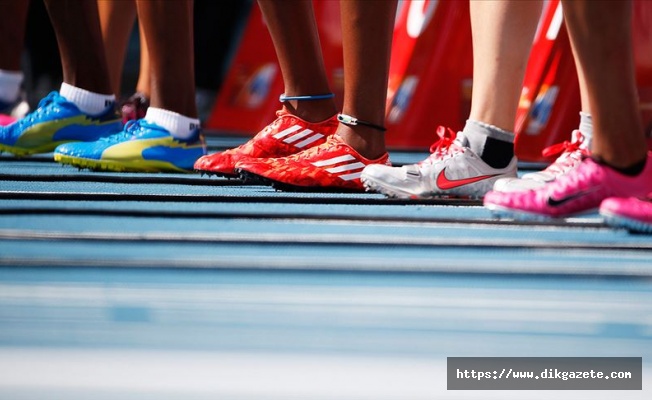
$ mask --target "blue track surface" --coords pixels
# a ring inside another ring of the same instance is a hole
[[[416,203],[393,201],[374,194],[282,193],[265,187],[194,175],[102,174],[59,167],[44,156],[20,161],[2,156],[0,166],[0,398],[198,399],[211,398],[361,398],[542,399],[552,397],[544,392],[446,392],[445,365],[447,356],[625,356],[644,357],[643,391],[618,392],[619,399],[647,399],[652,381],[649,361],[652,357],[652,245],[649,237],[606,228],[596,214],[564,221],[533,225],[498,220],[476,203],[452,200]],[[613,398],[613,392],[556,392],[554,398]],[[411,162],[424,155],[404,153],[392,158]]]

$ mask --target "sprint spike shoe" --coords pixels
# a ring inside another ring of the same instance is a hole
[[[122,127],[113,107],[109,107],[104,113],[97,115],[86,114],[79,110],[76,105],[68,101],[54,90],[39,102],[38,108],[21,119],[5,127],[0,127],[0,150],[20,156],[51,152],[60,144],[71,142],[92,142],[120,131]]]
[[[372,164],[391,165],[387,153],[373,161],[365,158],[343,141],[339,135],[332,135],[326,142],[320,145],[290,156],[282,158],[262,159],[254,159],[250,158],[239,162],[236,167],[242,179],[258,181],[268,184],[279,190],[296,191],[351,191],[360,192],[364,190],[360,178],[360,174],[365,167]]]
[[[285,111],[276,111],[277,119],[267,126],[254,137],[244,144],[236,148],[202,157],[196,162],[194,167],[196,171],[230,178],[238,176],[235,170],[236,163],[247,158],[278,158],[287,156],[324,143],[328,137],[335,133],[338,126],[337,116],[334,116],[322,122],[312,123],[305,121]]]
[[[645,233],[652,234],[652,198],[652,193],[645,198],[636,198],[632,197],[626,198],[622,198],[614,197],[605,199],[601,204],[599,210],[600,214],[604,217],[605,223],[610,226],[618,228],[624,228],[635,233]]]
[[[489,166],[467,146],[464,137],[447,128],[440,127],[436,130],[440,139],[430,147],[431,154],[427,159],[416,164],[399,167],[389,167],[381,165],[372,165],[364,169],[361,178],[364,185],[368,190],[382,193],[390,197],[413,199],[426,199],[445,196],[472,198],[480,198],[491,189],[497,179],[516,176],[517,161],[514,156],[508,166],[502,169],[496,169]]]
[[[633,177],[622,174],[611,168],[597,163],[590,158],[585,158],[578,167],[567,174],[539,188],[527,191],[506,193],[494,191],[488,193],[484,199],[484,205],[498,216],[529,220],[546,220],[554,218],[563,218],[596,210],[604,199],[611,197],[642,197],[652,192],[652,151],[647,156],[645,168],[639,175]]]
[[[129,121],[121,132],[90,143],[69,143],[57,147],[54,154],[55,161],[83,168],[121,172],[191,172],[196,159],[206,154],[205,142],[198,128],[188,140],[175,139],[165,128],[145,120],[141,119]]]
[[[546,148],[542,152],[542,156],[549,157],[560,154],[558,158],[544,170],[523,175],[521,178],[506,178],[497,180],[492,190],[504,192],[509,192],[522,191],[539,188],[549,182],[553,181],[558,177],[566,174],[579,166],[583,158],[590,155],[589,149],[590,145],[589,140],[578,130],[574,130],[571,142],[566,141]]]

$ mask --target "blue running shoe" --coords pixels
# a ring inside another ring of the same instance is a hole
[[[68,101],[57,92],[53,91],[40,101],[37,109],[11,124],[0,128],[0,152],[4,151],[20,156],[51,152],[59,145],[64,143],[82,141],[95,141],[102,137],[108,136],[121,130],[122,124],[113,107],[99,115],[92,115],[86,114],[79,110],[76,105]]]
[[[91,143],[72,143],[64,144],[56,148],[54,155],[55,161],[81,168],[122,172],[192,172],[195,161],[200,157],[206,154],[206,148],[204,140],[199,129],[195,130],[191,138],[184,140],[174,138],[165,128],[143,119],[129,121],[121,132]]]

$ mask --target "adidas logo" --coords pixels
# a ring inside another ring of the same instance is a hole
[[[361,173],[365,166],[362,162],[356,161],[355,157],[349,154],[344,155],[312,163],[316,167],[322,168],[327,167],[325,170],[330,173],[336,175],[341,179],[346,181],[354,180],[360,178]],[[355,171],[357,172],[350,172]]]
[[[310,129],[302,129],[301,131],[302,127],[298,125],[294,125],[272,136],[277,139],[283,139],[283,143],[291,144],[298,148],[303,148],[324,137],[324,135],[315,132]],[[296,132],[300,130],[300,132]]]

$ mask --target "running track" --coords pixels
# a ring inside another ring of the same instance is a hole
[[[557,223],[526,224],[496,220],[476,202],[453,200],[414,202],[389,200],[374,194],[284,193],[265,187],[194,175],[93,173],[55,164],[48,155],[16,160],[3,154],[0,161],[0,399],[550,399],[649,399],[652,380],[652,240],[605,227],[596,214]],[[447,356],[643,356],[643,391],[613,392],[446,391],[446,360]],[[211,139],[211,151],[233,146],[243,139],[226,137]],[[395,163],[415,162],[425,154],[392,153]]]

